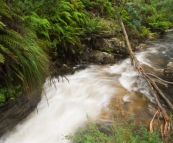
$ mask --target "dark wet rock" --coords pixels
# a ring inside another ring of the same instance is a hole
[[[2,106],[0,108],[0,137],[7,131],[9,131],[13,129],[16,125],[24,119],[34,110],[36,110],[37,105],[41,98],[41,89],[34,92],[32,92],[30,98],[26,98],[28,97],[23,95],[17,97],[15,100],[4,103],[6,104]]]
[[[89,66],[88,65],[87,63],[80,63],[82,64],[78,64],[73,67],[74,70],[77,71],[85,69]]]
[[[59,71],[59,75],[73,74],[75,73],[75,70],[71,67],[65,64],[64,64],[60,67]]]
[[[115,63],[114,56],[108,53],[99,51],[98,50],[94,50],[90,52],[89,59],[90,62],[98,63],[103,64],[108,64]]]
[[[74,74],[75,72],[75,71],[70,65],[62,64],[61,66],[59,65],[58,67],[54,67],[51,71],[52,73],[52,77],[54,77],[55,75],[55,77],[59,76],[63,76],[69,74]]]

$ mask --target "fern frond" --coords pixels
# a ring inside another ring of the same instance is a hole
[[[98,17],[94,18],[88,21],[85,31],[85,34],[93,34],[104,33],[108,31],[108,27],[104,24],[103,20]]]
[[[17,50],[14,48],[17,48],[22,51],[24,46],[23,43],[20,42],[14,39],[16,38],[12,37],[11,37],[7,35],[2,35],[4,36],[0,35],[0,39],[1,43],[5,45],[5,48],[6,46],[9,50],[10,49],[15,52]]]
[[[71,15],[69,12],[63,11],[65,12],[60,13],[60,17],[64,19],[65,18],[67,20],[71,21],[72,16]]]
[[[5,31],[6,35],[10,36],[8,37],[13,37],[15,39],[22,40],[22,36],[20,34],[13,30],[7,30]]]
[[[52,18],[51,19],[53,23],[61,23],[61,25],[63,25],[67,26],[67,22],[65,21],[61,18],[59,12],[58,15],[57,15]]]
[[[82,25],[86,24],[87,20],[86,15],[83,13],[75,11],[73,14],[73,17],[75,20],[76,21],[80,24],[84,24]]]
[[[69,11],[69,12],[74,10],[74,8],[72,4],[69,4],[71,3],[66,1],[60,0],[59,3],[58,8],[62,11]]]
[[[24,17],[26,25],[29,25],[32,30],[36,32],[34,33],[38,33],[38,35],[40,35],[46,38],[46,39],[50,41],[49,30],[51,29],[51,25],[49,21],[45,18],[42,18],[38,16],[35,12],[32,12],[31,15],[26,16]]]
[[[65,33],[63,27],[61,27],[58,23],[53,25],[52,26],[53,31],[63,35]]]

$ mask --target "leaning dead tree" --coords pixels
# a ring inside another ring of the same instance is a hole
[[[170,119],[166,111],[163,107],[158,98],[159,94],[160,96],[160,97],[164,99],[164,100],[167,104],[172,112],[173,112],[173,105],[162,92],[157,85],[156,82],[161,84],[165,86],[168,86],[168,84],[173,84],[172,82],[168,82],[152,74],[148,73],[146,73],[142,66],[141,67],[140,63],[136,57],[131,47],[126,30],[124,25],[119,14],[118,13],[118,18],[120,23],[123,30],[123,31],[125,38],[127,46],[127,49],[129,53],[131,59],[133,63],[133,64],[141,75],[145,78],[148,83],[150,90],[155,99],[156,104],[157,104],[159,112],[158,110],[156,113],[157,115],[160,111],[163,117],[165,122],[164,125],[163,131],[163,135],[166,136],[168,132],[168,123]],[[155,117],[155,114],[150,124],[150,129],[151,133],[153,131],[152,127],[152,123]]]

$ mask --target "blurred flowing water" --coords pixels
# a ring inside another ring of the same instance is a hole
[[[77,72],[73,75],[67,75],[68,82],[65,78],[59,81],[55,78],[53,84],[50,83],[48,78],[44,86],[44,91],[42,95],[42,99],[38,105],[38,114],[36,110],[30,114],[26,119],[16,126],[13,130],[8,132],[0,138],[0,143],[68,143],[71,141],[63,140],[64,136],[70,133],[75,134],[79,127],[84,127],[87,120],[86,116],[88,115],[92,120],[97,120],[101,119],[101,115],[103,110],[109,111],[110,109],[109,104],[113,98],[124,103],[124,110],[127,110],[127,113],[131,114],[135,114],[138,112],[143,112],[144,109],[149,110],[150,106],[151,105],[155,104],[154,98],[151,95],[146,82],[139,74],[136,69],[132,66],[129,58],[111,66],[91,65],[83,70]],[[153,66],[157,68],[163,68],[173,57],[173,42],[172,38],[169,34],[166,39],[162,39],[155,41],[147,41],[148,47],[136,53],[136,55],[141,64],[149,65],[147,67]],[[143,110],[136,110],[139,108],[143,108]],[[169,94],[173,94],[172,90]]]

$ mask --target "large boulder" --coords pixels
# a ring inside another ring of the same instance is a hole
[[[94,45],[94,49],[95,49],[107,52],[126,55],[128,54],[128,52],[126,49],[126,46],[124,41],[119,40],[118,38],[114,38],[106,39],[103,38],[103,39],[96,40]]]
[[[102,64],[108,64],[115,63],[114,56],[108,53],[99,51],[97,50],[92,50],[94,51],[90,51],[89,57],[89,61],[92,62]]]

